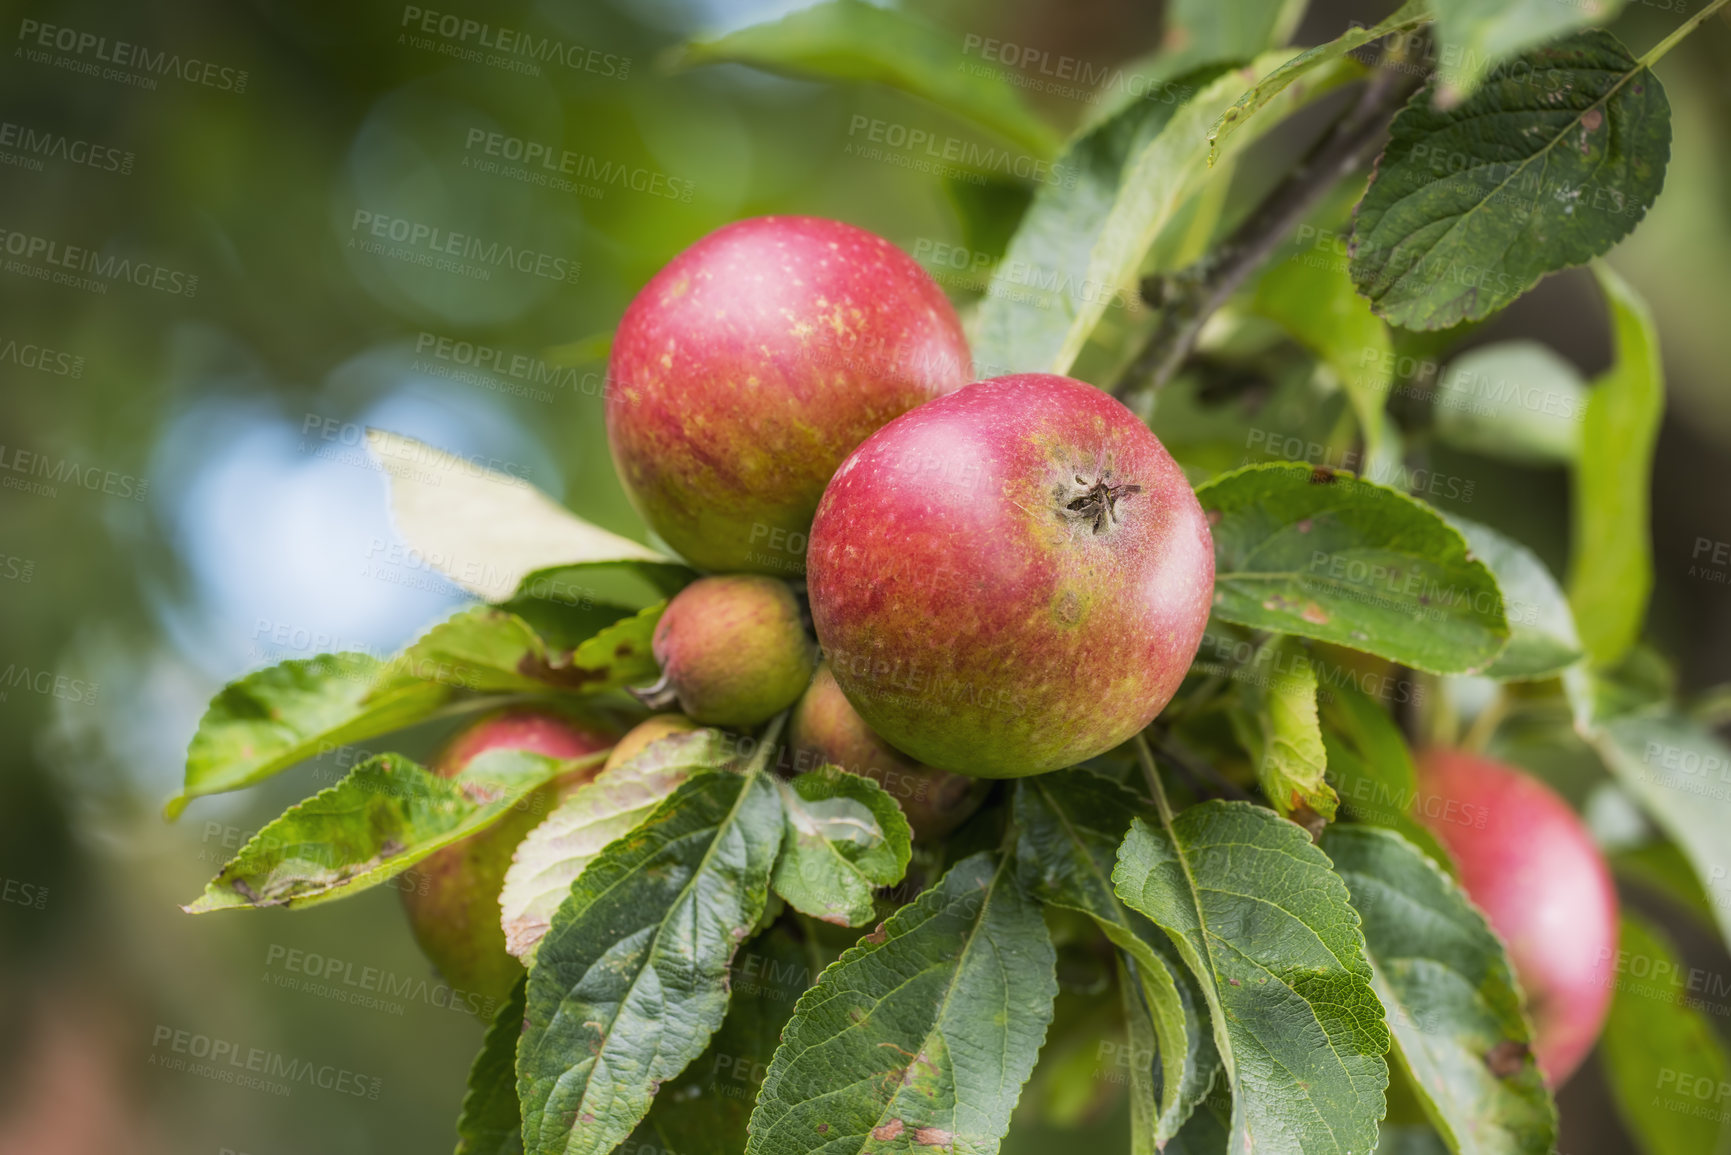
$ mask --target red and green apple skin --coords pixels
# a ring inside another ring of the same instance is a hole
[[[1206,518],[1182,472],[1153,434],[1122,404],[1089,384],[1050,374],[1022,374],[974,384],[903,415],[869,438],[843,464],[825,492],[813,525],[807,585],[816,632],[840,687],[870,727],[906,756],[934,768],[979,777],[1019,777],[1069,766],[1124,742],[1151,722],[1179,687],[1201,638],[1212,598],[1213,550]]]
[[[802,611],[790,585],[776,578],[749,573],[705,576],[687,586],[672,599],[656,625],[651,649],[685,716],[702,725],[745,727],[758,725],[795,703],[808,685],[817,664],[816,650],[804,625]]]
[[[1418,815],[1456,862],[1460,884],[1504,943],[1512,966],[1526,994],[1536,1062],[1551,1087],[1561,1086],[1584,1061],[1603,1027],[1613,991],[1603,962],[1618,950],[1618,901],[1608,866],[1591,836],[1570,806],[1546,785],[1518,769],[1466,751],[1439,747],[1423,752],[1420,763]]]
[[[427,957],[455,991],[499,1003],[507,997],[524,967],[507,952],[498,899],[517,844],[545,817],[558,800],[592,777],[599,767],[591,767],[565,775],[528,796],[524,804],[476,834],[425,857],[406,878],[401,895],[416,940]],[[548,710],[514,709],[483,717],[456,734],[433,759],[432,769],[443,777],[454,777],[479,755],[494,750],[521,750],[561,759],[574,759],[612,747],[614,734]]]
[[[675,713],[654,714],[627,732],[611,750],[600,772],[604,773],[634,758],[650,745],[663,738],[678,734],[692,732],[700,728],[698,724],[683,715]]]
[[[971,358],[958,318],[942,291],[911,257],[883,238],[840,221],[777,215],[732,223],[698,240],[655,275],[627,308],[613,341],[606,394],[606,425],[615,466],[635,507],[663,540],[700,570],[796,576],[804,570],[804,549],[813,512],[828,480],[845,456],[882,424],[930,399],[954,390],[971,380]]]
[[[872,731],[842,693],[827,665],[822,665],[791,714],[788,725],[788,740],[795,772],[812,772],[826,765],[872,779],[898,802],[916,839],[930,842],[950,833],[977,810],[989,788],[988,782],[922,765],[900,753]]]

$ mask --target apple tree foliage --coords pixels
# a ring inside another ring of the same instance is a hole
[[[964,307],[980,376],[1038,370],[1084,376],[1130,400],[1186,468],[1211,523],[1218,569],[1212,619],[1185,688],[1144,736],[1085,765],[996,786],[983,810],[941,845],[916,847],[892,792],[841,771],[787,779],[777,772],[779,720],[757,735],[704,731],[665,738],[579,787],[525,839],[501,897],[503,925],[528,974],[487,1031],[457,1123],[458,1152],[599,1155],[619,1149],[781,1155],[996,1151],[1015,1114],[1105,1093],[1127,1096],[1134,1152],[1355,1155],[1409,1141],[1464,1155],[1526,1155],[1556,1148],[1557,1111],[1531,1058],[1524,997],[1503,950],[1414,813],[1413,735],[1449,738],[1437,704],[1463,685],[1522,706],[1599,756],[1601,784],[1646,814],[1651,841],[1617,861],[1678,895],[1730,941],[1731,794],[1688,789],[1690,768],[1731,766],[1727,751],[1639,640],[1653,577],[1646,509],[1663,382],[1652,321],[1638,294],[1598,259],[1636,226],[1661,192],[1670,146],[1669,105],[1652,67],[1705,13],[1639,56],[1601,28],[1618,0],[1410,0],[1380,23],[1306,50],[1286,46],[1304,6],[1294,0],[1173,0],[1167,45],[1112,74],[1068,141],[950,35],[864,0],[827,0],[776,21],[682,48],[679,67],[731,62],[803,78],[894,87],[1043,164],[1052,180],[949,186],[968,238],[996,238],[993,276]],[[370,441],[406,539],[477,600],[390,658],[338,653],[250,672],[216,695],[190,743],[183,789],[168,811],[437,718],[545,696],[630,708],[620,690],[654,678],[649,639],[667,598],[697,576],[677,560],[585,522],[524,483],[378,431]],[[493,752],[449,780],[388,751],[372,756],[262,829],[186,909],[310,905],[377,885],[499,818],[576,762]],[[1189,308],[1243,252],[1222,217],[1238,160],[1262,138],[1303,132],[1379,87],[1392,112],[1377,163],[1311,175],[1314,199],[1253,256],[1259,267],[1192,320],[1207,322],[1172,381],[1138,380],[1164,312]],[[1647,1155],[1724,1151],[1725,1123],[1660,1103],[1645,1085],[1660,1062],[1723,1085],[1730,1062],[1697,1011],[1618,993],[1603,1045],[1614,1102]],[[1560,581],[1532,550],[1497,529],[1436,509],[1424,438],[1494,457],[1567,465],[1573,485],[1572,557]],[[1450,349],[1434,332],[1490,317],[1551,273],[1590,264],[1613,338],[1613,365],[1591,382],[1528,341],[1479,346],[1431,383],[1398,377],[1405,352]],[[1564,400],[1579,421],[1547,421],[1482,385],[1516,379]],[[1216,404],[1252,366],[1271,391],[1259,410]],[[1630,916],[1623,937],[1644,958],[1672,957],[1659,933]]]

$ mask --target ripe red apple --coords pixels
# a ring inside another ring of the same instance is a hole
[[[809,683],[817,661],[816,650],[804,626],[800,606],[791,588],[780,579],[746,574],[703,577],[681,590],[671,601],[655,627],[651,650],[662,668],[662,680],[639,695],[655,706],[670,692],[690,719],[704,725],[754,726],[794,704]]]
[[[512,811],[487,828],[422,860],[405,879],[401,895],[416,940],[448,984],[463,994],[503,1001],[524,969],[507,951],[497,901],[517,843],[544,818],[556,801],[598,772],[593,767],[568,774],[529,796],[523,807]],[[432,768],[443,777],[452,778],[482,753],[497,749],[522,750],[563,759],[578,758],[610,747],[615,739],[609,732],[584,726],[562,715],[545,710],[515,709],[488,715],[457,733],[433,759]]]
[[[763,217],[727,225],[693,244],[653,277],[625,311],[612,345],[605,413],[613,460],[635,507],[668,544],[701,570],[798,575],[813,511],[828,480],[847,453],[888,420],[971,379],[970,355],[957,317],[940,288],[912,259],[885,239],[841,222],[809,217]]]
[[[1182,472],[1149,430],[1123,405],[1090,385],[1052,374],[1023,374],[977,383],[911,411],[878,431],[844,462],[824,494],[813,526],[807,579],[814,624],[839,686],[873,730],[915,761],[971,776],[1016,777],[1065,767],[1118,745],[1146,726],[1176,691],[1199,644],[1212,600],[1213,550],[1206,519]]]
[[[872,730],[849,703],[825,663],[820,668],[790,717],[788,742],[793,754],[793,769],[806,773],[827,764],[874,780],[898,802],[916,838],[924,840],[942,838],[977,810],[989,787],[984,781],[924,766],[895,750]]]
[[[1584,1060],[1604,1023],[1612,993],[1601,967],[1617,950],[1618,906],[1610,871],[1591,836],[1566,802],[1538,780],[1511,767],[1468,752],[1435,747],[1420,758],[1418,815],[1456,861],[1461,885],[1508,948],[1509,959],[1526,993],[1537,1064],[1551,1086],[1560,1086]]]

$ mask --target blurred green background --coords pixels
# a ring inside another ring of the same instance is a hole
[[[977,131],[909,98],[877,89],[787,81],[728,65],[674,73],[659,64],[682,39],[760,21],[798,4],[781,0],[593,0],[497,6],[304,0],[59,0],[10,6],[0,110],[0,759],[0,1152],[390,1152],[446,1150],[480,1025],[445,999],[411,942],[388,887],[306,913],[193,919],[177,910],[259,824],[332,778],[329,767],[303,766],[247,793],[198,801],[175,826],[159,817],[210,694],[245,669],[332,649],[392,650],[463,598],[394,536],[360,430],[383,425],[520,474],[603,526],[642,536],[609,464],[600,417],[598,348],[635,290],[680,248],[728,220],[784,211],[837,217],[876,231],[925,259],[967,301],[945,245],[975,245],[940,178],[848,151],[860,115],[970,138]],[[1657,208],[1611,259],[1650,300],[1664,340],[1669,396],[1655,488],[1656,591],[1649,634],[1693,688],[1731,679],[1731,587],[1694,569],[1703,543],[1731,542],[1731,277],[1731,23],[1717,19],[1660,64],[1676,124],[1670,173]],[[971,0],[917,6],[950,33],[1106,67],[1150,50],[1161,38],[1160,6],[1121,0]],[[1062,1047],[1026,1096],[1048,1119],[1014,1130],[1007,1151],[1123,1138],[1122,1113],[1087,1029]],[[1476,480],[1467,514],[1520,533],[1560,572],[1568,549],[1565,476],[1437,450],[1433,468]],[[1610,355],[1591,279],[1574,272],[1552,278],[1471,339],[1533,336],[1591,373]],[[285,1096],[177,1067],[222,1046],[266,1051],[351,1075],[341,1090],[297,1082]],[[372,232],[421,226],[533,253],[527,267],[428,265],[428,245],[396,252]],[[1591,1067],[1564,1092],[1564,1152],[1625,1150]],[[536,62],[427,29],[427,11],[528,31],[561,44],[565,60]],[[1678,4],[1632,4],[1614,27],[1639,51],[1676,26]],[[1297,39],[1315,44],[1392,6],[1314,3]],[[531,145],[574,156],[569,177],[543,184],[517,179],[509,158]],[[1027,99],[1066,131],[1088,111],[1073,95],[1029,82]],[[1296,145],[1279,134],[1236,175],[1244,189],[1261,187]],[[167,73],[122,44],[180,58]],[[388,745],[423,754],[439,734]]]

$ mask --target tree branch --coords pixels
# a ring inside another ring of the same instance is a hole
[[[1157,390],[1167,384],[1191,354],[1204,324],[1264,262],[1339,181],[1368,161],[1381,143],[1389,121],[1418,85],[1407,68],[1380,68],[1366,84],[1358,100],[1267,195],[1223,243],[1196,264],[1152,285],[1162,309],[1153,332],[1112,391],[1121,400],[1137,392]]]

